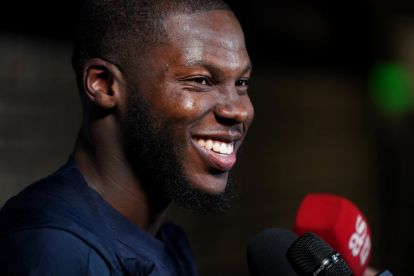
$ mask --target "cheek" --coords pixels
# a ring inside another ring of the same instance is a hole
[[[196,109],[198,109],[198,107],[196,105],[194,98],[190,97],[181,97],[183,98],[179,100],[179,105],[180,105],[182,110],[187,113],[191,113],[192,112]]]
[[[187,93],[176,96],[171,109],[172,110],[171,114],[171,118],[175,119],[175,120],[189,123],[196,120],[201,118],[207,111],[208,107],[205,102],[199,97],[195,94],[190,94],[192,93],[186,94]]]

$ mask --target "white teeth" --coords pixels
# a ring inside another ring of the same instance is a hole
[[[229,154],[233,153],[234,147],[234,145],[232,144],[228,144],[227,147],[227,154]]]
[[[211,150],[218,153],[223,154],[229,155],[233,153],[234,149],[234,144],[232,143],[227,143],[216,141],[214,141],[210,139],[206,140],[202,139],[198,139],[197,142],[200,146],[206,148],[207,150]]]
[[[222,143],[220,147],[220,153],[223,154],[228,154],[227,144],[223,143]]]
[[[221,147],[221,143],[217,142],[214,142],[213,151],[218,152],[220,152]]]
[[[204,147],[209,150],[213,149],[213,141],[211,140],[207,140]]]
[[[204,147],[206,143],[206,141],[202,139],[200,139],[197,141],[200,146]]]

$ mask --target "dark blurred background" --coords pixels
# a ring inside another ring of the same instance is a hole
[[[199,265],[201,275],[248,275],[244,249],[249,239],[260,230],[272,227],[289,228],[293,227],[296,210],[304,195],[311,192],[327,192],[346,197],[355,203],[366,216],[372,229],[373,241],[373,255],[371,266],[381,269],[388,268],[396,275],[409,275],[410,262],[414,257],[410,247],[414,245],[410,233],[414,226],[414,127],[413,112],[414,86],[414,1],[393,0],[367,1],[350,0],[346,1],[289,0],[285,1],[229,1],[244,28],[248,47],[254,66],[250,92],[256,111],[256,117],[234,175],[241,188],[242,196],[232,210],[222,215],[201,215],[173,207],[169,217],[181,224],[187,232]],[[80,108],[73,75],[70,65],[71,43],[78,1],[21,1],[3,2],[0,11],[0,206],[11,196],[35,180],[52,172],[66,160],[72,149],[80,120]]]

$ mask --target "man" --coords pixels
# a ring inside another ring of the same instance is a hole
[[[80,20],[80,29],[73,56],[73,64],[77,78],[83,110],[83,120],[74,151],[67,164],[50,176],[35,183],[7,202],[0,212],[0,275],[196,275],[196,270],[189,246],[181,229],[172,224],[161,224],[168,207],[172,201],[194,209],[219,211],[229,207],[232,196],[232,186],[227,183],[229,172],[236,162],[236,155],[253,117],[253,109],[247,91],[251,67],[240,25],[226,4],[218,0],[124,0],[88,0],[83,5]]]

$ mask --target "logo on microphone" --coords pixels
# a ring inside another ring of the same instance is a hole
[[[361,266],[365,264],[369,256],[370,252],[371,244],[371,240],[368,231],[368,227],[366,222],[361,215],[358,215],[356,220],[355,227],[355,232],[351,236],[348,243],[348,248],[350,249],[353,256],[356,257],[359,255]]]

